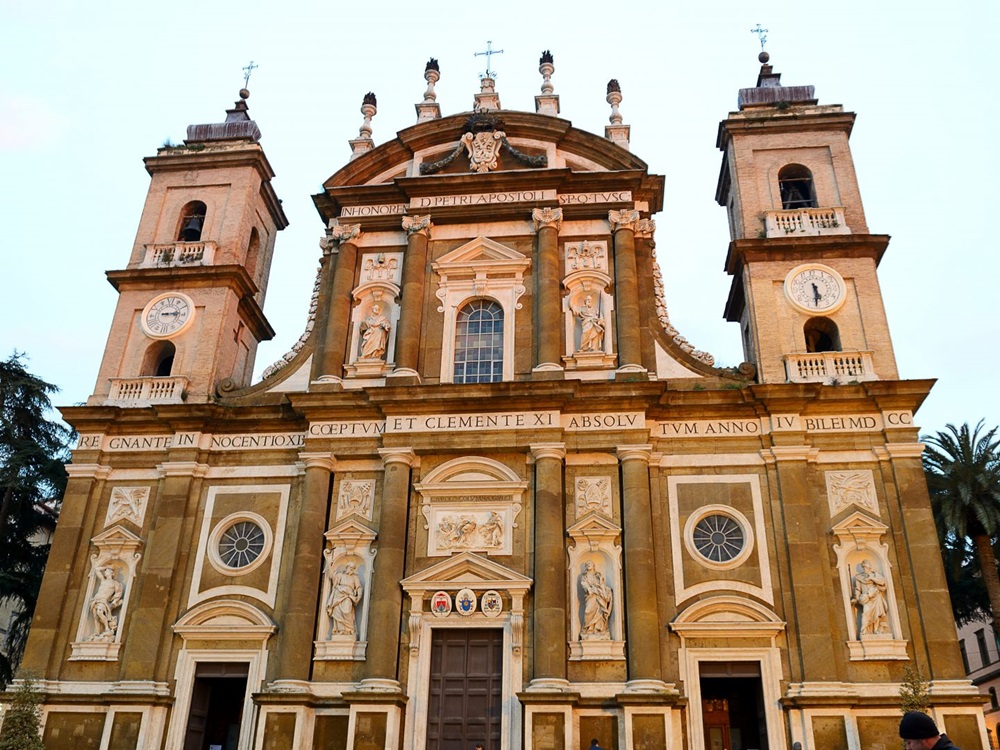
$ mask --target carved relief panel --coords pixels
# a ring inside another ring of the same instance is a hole
[[[117,661],[138,563],[142,555],[139,551],[143,540],[122,526],[115,525],[90,540],[96,551],[91,555],[91,568],[76,638],[72,645],[71,660]]]
[[[315,660],[364,660],[367,644],[366,638],[373,562],[377,551],[371,548],[376,535],[374,531],[350,518],[326,532],[327,547],[324,552],[325,563],[321,594],[321,604],[315,644]]]
[[[611,280],[608,271],[607,243],[603,241],[595,242],[583,241],[565,244],[565,273],[563,284],[567,291],[563,303],[565,327],[566,352],[563,358],[568,369],[601,368],[615,366],[612,343],[612,323],[613,297],[609,292]]]
[[[113,487],[104,524],[106,528],[119,520],[129,521],[141,529],[143,523],[150,493],[150,487]]]
[[[876,515],[880,515],[872,470],[851,470],[849,471],[825,471],[825,477],[831,517],[834,517],[843,511],[853,506],[869,511]]]
[[[372,513],[375,491],[375,479],[355,480],[345,479],[340,482],[336,512],[336,519],[340,520],[351,514],[360,516],[370,521],[372,517]]]
[[[578,477],[575,481],[575,517],[579,519],[590,513],[597,513],[607,518],[612,518],[612,491],[611,479],[607,477]]]

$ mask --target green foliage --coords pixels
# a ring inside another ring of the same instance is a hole
[[[996,427],[986,431],[981,420],[975,427],[947,425],[946,430],[923,438],[926,445],[923,461],[955,617],[961,623],[980,618],[984,613],[992,616],[995,631],[1000,635],[1000,579],[994,545],[1000,526],[1000,438]]]
[[[8,684],[22,655],[50,545],[38,543],[54,525],[54,520],[66,481],[67,445],[73,434],[65,427],[46,418],[52,406],[48,396],[57,389],[26,371],[22,363],[23,356],[15,352],[9,359],[0,362],[0,548],[4,553],[0,558],[0,601],[11,605],[15,613],[10,626],[5,655],[0,653],[0,688]]]
[[[904,670],[903,680],[900,687],[901,712],[905,713],[909,711],[921,711],[925,713],[930,708],[929,683],[922,676],[918,668],[914,666],[907,666]]]
[[[44,750],[44,746],[40,737],[41,721],[40,711],[41,695],[36,689],[32,680],[26,678],[13,693],[13,700],[7,709],[0,732],[0,750]]]

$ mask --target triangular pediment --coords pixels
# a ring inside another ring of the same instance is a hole
[[[860,511],[856,511],[832,527],[832,531],[839,537],[862,536],[868,537],[885,533],[889,529],[886,525],[866,514]]]
[[[513,265],[527,268],[531,262],[522,254],[500,243],[485,237],[479,237],[451,251],[440,258],[434,265],[435,269],[448,270],[458,270],[464,268],[475,268],[485,266],[509,267]]]
[[[356,514],[351,514],[345,519],[330,529],[325,533],[325,537],[329,539],[357,539],[374,540],[377,536],[376,532],[358,520]]]
[[[532,579],[478,554],[466,552],[448,558],[425,569],[403,580],[401,584],[406,593],[424,591],[447,590],[458,590],[466,587],[470,588],[527,591],[533,583]]]
[[[585,515],[566,531],[574,538],[614,539],[622,530],[609,519],[596,512],[590,512]]]
[[[122,547],[137,547],[142,544],[142,539],[121,525],[115,524],[92,538],[91,542],[96,546],[102,548],[115,546]]]

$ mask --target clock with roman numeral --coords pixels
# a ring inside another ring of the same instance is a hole
[[[180,334],[193,322],[195,310],[192,300],[184,294],[177,292],[169,292],[156,297],[147,304],[142,313],[141,322],[142,329],[147,336],[154,338],[167,338]]]
[[[784,284],[785,295],[795,308],[808,314],[829,314],[840,308],[846,300],[846,286],[841,276],[833,269],[820,264],[804,264],[793,269],[788,275]]]

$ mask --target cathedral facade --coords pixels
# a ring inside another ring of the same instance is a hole
[[[663,209],[664,179],[631,152],[616,81],[607,85],[612,122],[601,137],[561,120],[547,52],[535,112],[503,110],[492,78],[484,77],[471,111],[442,117],[433,88],[440,71],[432,59],[415,123],[376,148],[370,134],[376,99],[367,95],[350,160],[312,197],[325,229],[306,331],[286,356],[251,384],[257,344],[273,336],[262,307],[277,233],[287,224],[244,92],[223,123],[190,126],[186,141],[146,159],[150,188],[128,264],[107,274],[120,295],[95,391],[87,404],[62,410],[80,436],[23,667],[44,691],[44,737],[48,748],[460,750],[583,750],[596,738],[606,750],[788,750],[895,746],[904,670],[914,667],[927,682],[937,723],[965,750],[985,747],[981,699],[963,672],[922,469],[914,417],[932,382],[899,379],[876,271],[889,239],[867,227],[848,142],[855,115],[817,101],[811,86],[783,86],[764,56],[758,80],[718,128],[722,163],[716,199],[728,214],[732,240],[724,259],[733,284],[723,314],[739,326],[747,362],[722,369],[671,326],[654,249],[654,215]]]

